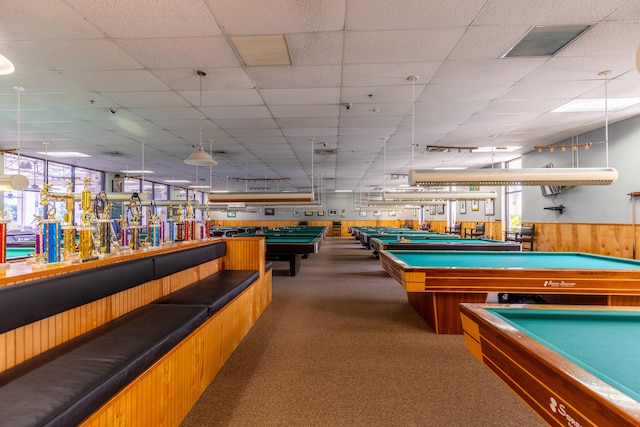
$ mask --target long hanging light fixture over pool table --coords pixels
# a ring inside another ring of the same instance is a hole
[[[609,185],[617,181],[618,173],[615,168],[529,168],[527,169],[476,169],[454,170],[411,170],[409,174],[409,184],[413,186],[464,186],[479,185],[500,186],[511,185],[534,186],[551,186]]]

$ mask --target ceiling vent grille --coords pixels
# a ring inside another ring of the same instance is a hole
[[[566,25],[564,26],[534,26],[513,46],[503,54],[501,58],[510,57],[548,57],[556,54],[586,32],[592,26],[588,25]]]

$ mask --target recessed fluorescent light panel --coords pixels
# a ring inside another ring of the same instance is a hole
[[[498,146],[496,147],[479,147],[476,149],[474,149],[474,152],[479,153],[499,153],[512,152],[516,151],[522,147],[520,146]]]
[[[343,190],[338,189],[334,190],[334,192],[339,193],[350,193],[353,191],[351,190]]]
[[[512,47],[503,54],[501,58],[510,57],[548,57],[554,55],[567,46],[591,27],[590,25],[561,25],[557,26],[535,26],[521,39]]]
[[[170,179],[168,180],[164,180],[165,183],[189,183],[192,181],[180,179]]]
[[[65,157],[74,158],[80,158],[91,157],[91,156],[83,153],[77,152],[38,152],[38,154],[45,155],[51,157],[61,158]]]
[[[551,111],[552,112],[605,112],[605,98],[598,98],[596,99],[575,99]],[[611,98],[606,101],[606,110],[611,111],[619,111],[640,103],[640,98]]]
[[[154,172],[155,171],[145,170],[130,170],[126,171],[120,171],[121,173],[130,174],[153,174]]]
[[[231,40],[243,61],[246,66],[292,65],[289,52],[284,35],[258,35],[256,36],[231,36]]]
[[[441,167],[435,167],[434,170],[460,170],[467,169],[467,167],[458,167],[448,166],[445,166]]]

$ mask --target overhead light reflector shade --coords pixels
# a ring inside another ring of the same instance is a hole
[[[498,194],[494,191],[424,191],[422,192],[387,192],[383,193],[384,200],[401,201],[416,201],[439,200],[478,200],[495,199]]]
[[[198,149],[191,154],[188,158],[184,160],[184,163],[191,165],[200,166],[213,166],[218,163],[213,159],[211,155],[205,152],[202,145],[199,145]]]
[[[314,201],[314,193],[286,192],[269,193],[265,192],[255,192],[253,193],[246,192],[242,193],[209,193],[209,201],[213,203],[224,203],[243,202],[247,203],[252,202],[268,202],[272,203],[276,202],[296,202],[301,203]]]
[[[11,61],[2,55],[0,53],[0,75],[5,75],[12,74],[15,70],[15,68]]]
[[[0,175],[0,191],[11,191],[15,190],[20,191],[25,190],[29,186],[29,182],[28,178],[22,175]]]
[[[449,185],[453,186],[466,185],[489,185],[498,186],[502,185],[545,186],[550,185],[569,186],[592,185],[610,185],[618,179],[618,171],[612,168],[530,168],[526,169],[469,169],[462,171],[441,170],[437,171],[431,170],[411,170],[409,176],[410,185],[431,186]]]

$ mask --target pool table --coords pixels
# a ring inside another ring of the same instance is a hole
[[[521,251],[521,246],[519,243],[488,239],[444,238],[433,239],[416,236],[411,237],[386,235],[387,236],[378,236],[370,239],[370,245],[373,251],[373,256],[378,257],[381,250],[435,250],[446,251],[450,250],[463,251]]]
[[[554,426],[640,426],[640,339],[640,307],[610,307],[543,305],[537,306],[515,305],[460,304],[460,311],[467,349],[501,379],[547,423]]]
[[[404,229],[406,230],[394,231],[366,232],[360,233],[360,243],[368,249],[371,249],[371,242],[373,238],[382,237],[390,237],[396,238],[399,236],[408,239],[419,238],[436,240],[451,240],[459,237],[454,235],[441,233]]]
[[[403,286],[407,293],[408,301],[436,333],[463,333],[458,313],[458,304],[463,302],[486,303],[488,293],[536,294],[555,299],[568,295],[576,300],[581,299],[590,304],[605,305],[640,305],[640,261],[574,252],[512,252],[470,251],[466,252],[440,251],[381,251],[380,261],[383,268]]]
[[[35,251],[34,247],[7,247],[7,261],[12,261],[23,260],[31,256]]]

